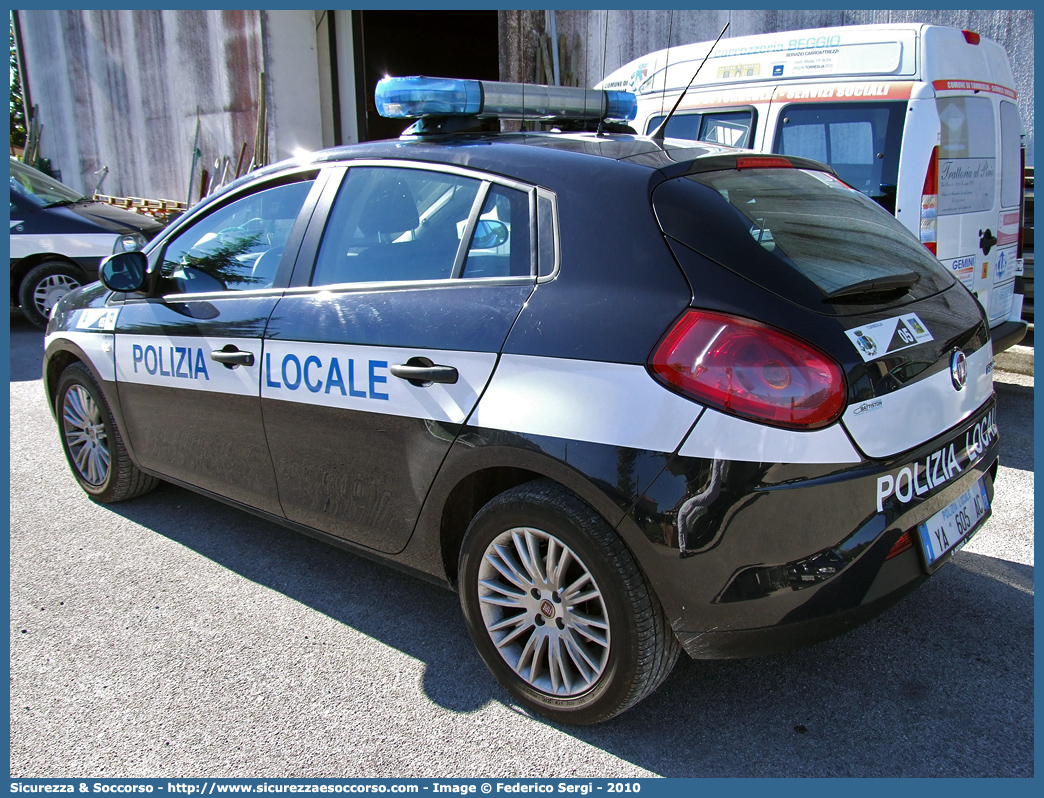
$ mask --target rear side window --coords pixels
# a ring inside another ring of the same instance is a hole
[[[692,249],[780,295],[820,312],[850,313],[865,308],[865,304],[850,310],[851,300],[839,304],[825,301],[826,295],[871,279],[893,278],[913,271],[920,280],[904,295],[887,299],[899,304],[936,293],[952,285],[954,281],[909,231],[869,199],[824,172],[786,168],[718,171],[669,180],[654,191],[653,207],[664,232]]]
[[[557,241],[555,196],[550,192],[541,189],[538,193],[537,211],[538,217],[537,229],[538,233],[538,274],[542,277],[548,277],[553,275],[558,266],[558,246]]]
[[[733,111],[682,113],[672,116],[667,125],[665,135],[670,138],[696,140],[731,146],[748,148],[752,146],[755,117],[754,108]],[[662,122],[666,114],[656,116],[649,120],[646,133],[651,133]]]
[[[876,103],[843,103],[790,105],[782,111],[773,147],[773,152],[810,158],[830,164],[844,182],[875,200],[894,215],[902,130],[906,112],[906,103]]]
[[[313,274],[312,286],[362,282],[450,279],[458,253],[461,229],[466,225],[481,184],[478,180],[450,174],[398,168],[362,167],[350,169],[333,205]]]
[[[530,192],[455,173],[416,168],[367,166],[351,168],[338,193],[328,219],[310,284],[316,286],[377,282],[408,282],[459,279],[530,277],[534,274],[534,233]]]

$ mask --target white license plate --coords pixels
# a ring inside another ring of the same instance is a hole
[[[941,557],[949,551],[962,544],[983,518],[990,513],[989,501],[983,477],[954,501],[919,526],[919,535],[929,569]]]

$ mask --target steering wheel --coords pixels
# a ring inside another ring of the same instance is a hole
[[[244,233],[253,234],[264,235],[267,245],[271,248],[271,242],[270,233],[266,221],[259,217],[254,217],[245,222],[236,229]],[[257,240],[260,242],[260,238]]]

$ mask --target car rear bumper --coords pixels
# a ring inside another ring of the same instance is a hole
[[[882,566],[875,584],[879,584],[883,589],[880,593],[856,606],[818,617],[754,629],[714,630],[703,632],[676,631],[676,635],[685,651],[692,659],[724,659],[757,656],[786,652],[830,639],[860,626],[891,607],[928,578],[920,569],[918,553],[911,549]]]
[[[1028,322],[1021,320],[1005,322],[991,329],[991,336],[993,352],[995,354],[1002,352],[1021,342],[1025,336],[1028,329]]]
[[[826,639],[855,627],[887,608],[952,557],[963,542],[929,565],[920,540],[919,525],[947,508],[981,479],[991,505],[998,460],[998,441],[995,429],[995,402],[993,398],[962,424],[918,448],[885,461],[868,461],[852,466],[791,466],[745,463],[672,462],[621,525],[621,532],[640,533],[653,545],[638,547],[639,557],[686,652],[695,658],[717,659],[774,653]],[[677,495],[680,480],[685,480],[685,495],[664,512],[667,495]],[[988,511],[963,539],[966,543],[989,517]],[[703,504],[693,513],[692,502]]]

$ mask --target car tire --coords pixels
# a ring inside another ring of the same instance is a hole
[[[23,314],[30,323],[41,328],[46,327],[53,306],[64,296],[85,283],[85,275],[79,267],[63,261],[48,261],[36,266],[26,274],[19,287],[19,299]]]
[[[459,566],[460,600],[471,636],[486,665],[523,707],[562,723],[583,725],[600,722],[619,714],[652,693],[670,673],[681,650],[657,598],[634,557],[615,530],[578,496],[554,483],[539,480],[509,490],[486,503],[471,522],[463,540]]]
[[[129,459],[119,430],[101,390],[88,368],[78,361],[67,367],[60,377],[56,398],[56,412],[63,449],[74,476],[84,491],[99,502],[113,503],[136,497],[152,490],[159,484],[159,480],[140,471]]]

